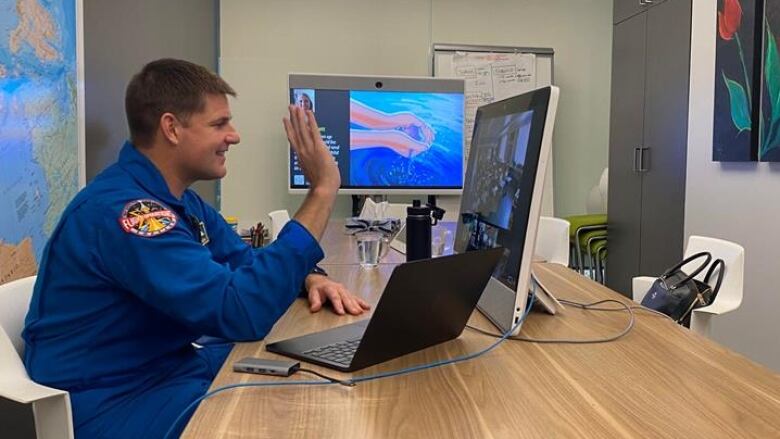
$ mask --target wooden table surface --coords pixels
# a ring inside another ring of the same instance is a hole
[[[633,437],[780,437],[780,375],[664,318],[639,311],[634,329],[626,336],[614,342],[584,345],[528,343],[508,340],[481,357],[465,362],[346,387],[337,385],[239,388],[223,392],[201,402],[182,437],[279,438],[401,438]],[[540,338],[601,338],[620,332],[629,318],[625,312],[583,311],[570,306],[555,316],[532,311],[520,334]],[[466,328],[460,338],[349,375],[306,363],[308,367],[336,377],[365,376],[472,353],[494,344],[494,339]],[[631,304],[629,300],[563,266],[535,263],[537,277],[559,298],[584,302],[610,298]],[[269,342],[349,323],[366,317],[339,317],[328,311],[310,315],[304,300],[297,300],[267,336]],[[325,266],[332,277],[348,285],[354,292],[375,305],[394,266],[387,263],[369,271],[346,263]],[[283,358],[264,350],[265,341],[237,344],[212,386],[212,390],[228,384],[293,380],[317,380],[303,372],[286,379],[232,372],[232,364],[242,357]],[[470,324],[495,332],[495,328],[478,312],[473,313]],[[336,242],[324,242],[326,247],[341,249]]]

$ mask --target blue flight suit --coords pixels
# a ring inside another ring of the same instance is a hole
[[[76,437],[161,438],[186,406],[205,393],[229,352],[231,344],[196,349],[190,344],[203,335],[236,341],[261,340],[299,294],[305,278],[324,255],[316,239],[296,220],[289,221],[273,244],[255,251],[244,243],[216,211],[188,189],[179,200],[173,196],[158,169],[129,142],[123,146],[118,162],[106,169],[75,197],[65,210],[44,251],[23,335],[26,345],[24,361],[31,378],[39,383],[70,391]]]

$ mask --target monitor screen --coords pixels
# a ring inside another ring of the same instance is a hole
[[[503,330],[508,330],[520,310],[524,308],[539,216],[546,163],[550,150],[550,140],[554,118],[554,107],[557,102],[557,90],[551,100],[551,87],[547,87],[480,107],[477,112],[469,156],[460,214],[455,240],[455,250],[459,252],[502,246],[504,253],[480,302],[481,309]],[[552,119],[548,112],[552,108]]]
[[[464,100],[462,80],[434,78],[399,77],[370,77],[290,74],[290,103],[313,110],[324,141],[332,153],[341,173],[341,192],[357,194],[393,193],[459,194],[463,186],[464,156],[463,152]],[[290,150],[289,171],[289,187],[292,192],[304,191],[309,187],[294,152]]]

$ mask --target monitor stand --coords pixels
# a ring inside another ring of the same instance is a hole
[[[564,309],[563,305],[558,301],[550,291],[550,290],[543,285],[532,270],[531,277],[530,288],[531,292],[535,295],[537,302],[545,312],[554,315],[559,311]]]

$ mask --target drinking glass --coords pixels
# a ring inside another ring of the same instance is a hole
[[[380,258],[380,253],[383,242],[382,243],[383,234],[376,232],[363,232],[355,235],[357,244],[358,261],[361,267],[367,269],[374,268],[378,266]]]

